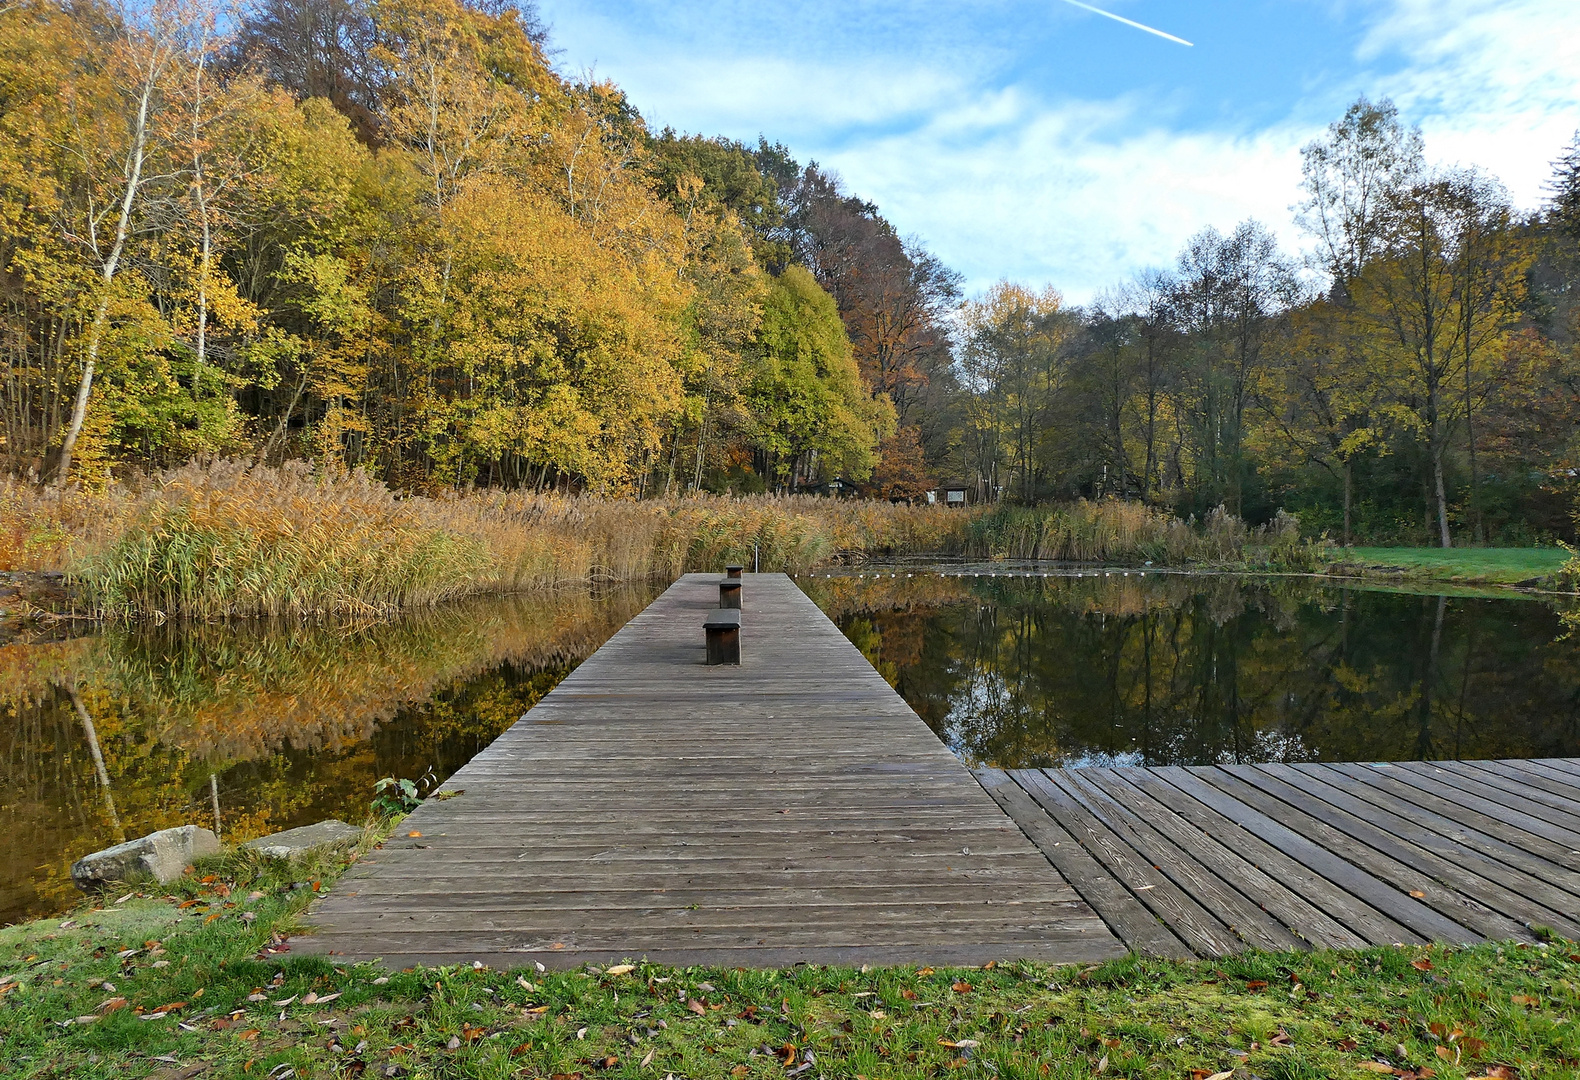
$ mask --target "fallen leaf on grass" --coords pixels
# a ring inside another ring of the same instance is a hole
[[[127,999],[123,996],[116,996],[107,999],[98,1006],[96,1011],[100,1013],[108,1013],[125,1007],[128,1003]]]
[[[1497,1065],[1487,1067],[1483,1076],[1470,1078],[1470,1080],[1516,1080],[1518,1075],[1517,1070],[1510,1066]]]
[[[1107,1070],[1108,1064],[1108,1058],[1105,1053],[1099,1060],[1094,1070],[1097,1073],[1101,1073]]]
[[[457,1036],[452,1036],[446,1045],[446,1048],[450,1050],[456,1050],[461,1044],[461,1039]]]
[[[947,1039],[939,1039],[938,1044],[947,1048],[954,1049],[976,1049],[980,1044],[978,1040],[967,1039],[956,1041],[951,1041]]]
[[[1423,959],[1419,959],[1411,962],[1411,966],[1417,970],[1425,972],[1434,969],[1431,961]]]
[[[958,981],[952,984],[951,989],[953,992],[962,994],[971,992],[972,988],[971,984],[963,981]]]
[[[1394,1067],[1381,1062],[1371,1061],[1356,1062],[1356,1068],[1367,1071],[1382,1073],[1386,1073],[1391,1075],[1395,1072]]]
[[[627,974],[635,970],[634,965],[630,964],[621,964],[610,967],[603,974],[614,976],[619,976]]]
[[[655,1049],[650,1049],[640,1062],[638,1067],[647,1067],[652,1061],[655,1055],[656,1051]]]
[[[250,1041],[256,1039],[260,1033],[260,1029],[251,1028],[237,1034],[237,1038],[242,1041]]]
[[[1269,985],[1265,980],[1250,980],[1245,985],[1248,991],[1256,992],[1264,989]]]
[[[706,1009],[705,1005],[697,999],[690,999],[687,1003],[687,1008],[694,1013],[698,1015],[705,1015]]]
[[[920,977],[927,977],[932,975],[935,973],[935,969],[931,967],[924,967],[917,970],[917,975]]]
[[[750,1071],[748,1066],[743,1064],[733,1067],[730,1071],[732,1076],[739,1077],[743,1077],[748,1075]]]
[[[1278,1033],[1269,1039],[1269,1045],[1276,1046],[1287,1046],[1292,1045],[1293,1040],[1289,1034],[1281,1028]]]
[[[917,1000],[918,996],[914,991],[908,989],[904,989],[900,992],[902,998],[909,1001],[913,1001]]]
[[[600,1069],[607,1070],[617,1067],[619,1063],[618,1057],[614,1055],[609,1055],[593,1063],[595,1067]]]
[[[1534,1008],[1539,1006],[1539,999],[1535,997],[1521,994],[1513,994],[1510,999],[1513,1004]]]

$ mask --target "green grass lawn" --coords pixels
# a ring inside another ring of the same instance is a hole
[[[465,966],[397,971],[275,952],[318,888],[329,888],[339,864],[283,867],[225,855],[164,890],[115,896],[73,914],[0,930],[0,1074],[13,1077],[289,1080],[297,1077],[534,1078],[831,1077],[1127,1078],[1308,1080],[1386,1075],[1445,1080],[1574,1076],[1580,1068],[1580,953],[1572,943],[1246,955],[1212,962],[1174,963],[1126,959],[1099,966],[1056,968],[1014,961],[979,969],[797,967],[789,970],[677,969],[639,963],[573,972],[502,972]]]
[[[1515,584],[1556,574],[1570,557],[1565,549],[1554,546],[1538,548],[1414,548],[1358,547],[1339,550],[1334,557],[1334,567],[1354,568],[1368,574],[1399,573],[1411,578],[1470,583]]]

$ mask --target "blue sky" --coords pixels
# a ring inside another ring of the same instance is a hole
[[[1275,229],[1292,250],[1304,244],[1289,209],[1299,199],[1299,150],[1359,95],[1393,97],[1407,120],[1422,126],[1432,160],[1483,167],[1503,179],[1517,206],[1536,207],[1553,160],[1580,126],[1580,0],[1093,0],[1094,5],[1194,42],[1184,47],[1060,1],[817,0],[772,4],[719,0],[540,0],[563,71],[614,79],[654,125],[755,141],[760,133],[839,173],[853,191],[876,202],[901,231],[918,237],[979,290],[1000,278],[1055,285],[1079,303],[1145,266],[1170,264],[1184,239],[1207,224],[1224,230],[1253,215]]]

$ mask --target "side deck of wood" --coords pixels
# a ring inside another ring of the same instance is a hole
[[[559,967],[643,957],[673,964],[783,966],[798,962],[975,964],[1014,956],[1078,962],[1123,955],[1124,946],[846,638],[786,576],[746,575],[743,588],[742,666],[704,667],[703,617],[718,604],[718,575],[686,575],[443,786],[456,797],[424,803],[381,850],[351,869],[310,912],[318,934],[293,941],[293,948],[398,965],[481,961],[499,968],[538,962]]]
[[[1580,760],[1017,770],[978,769],[978,780],[1130,948],[1149,955],[1212,957],[1247,949],[1344,948],[1431,941],[1472,943],[1488,939],[1534,940],[1540,926],[1580,939]]]

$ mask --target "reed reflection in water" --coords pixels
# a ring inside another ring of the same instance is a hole
[[[1071,577],[962,577],[901,573],[895,578],[817,578],[802,582],[890,682],[957,754],[971,762],[1021,768],[1077,764],[1196,764],[1277,761],[1381,761],[1580,755],[1580,641],[1565,640],[1553,606],[1534,600],[1408,594],[1348,588],[1295,579],[1147,574]]]
[[[446,777],[487,745],[650,600],[657,589],[643,586],[594,595],[585,592],[463,603],[384,623],[209,624],[116,629],[69,641],[0,647],[0,821],[10,858],[0,867],[0,923],[58,910],[75,895],[68,869],[74,859],[125,838],[180,824],[205,824],[233,842],[329,817],[363,822],[378,777]]]

